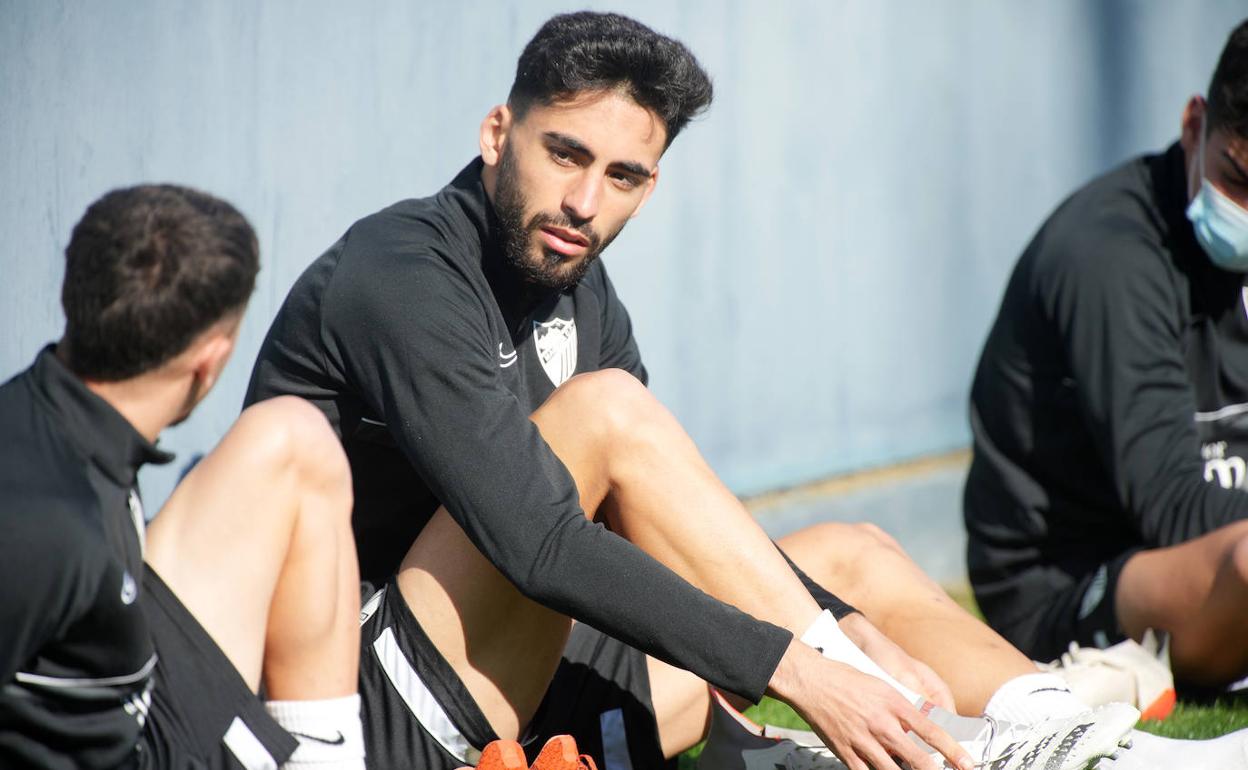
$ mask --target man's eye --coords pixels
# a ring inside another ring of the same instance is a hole
[[[553,160],[561,165],[572,165],[574,161],[573,157],[567,151],[556,149],[552,149],[549,154]]]
[[[626,174],[612,174],[611,177],[616,184],[623,189],[630,190],[635,188],[639,185],[639,181],[634,176]]]

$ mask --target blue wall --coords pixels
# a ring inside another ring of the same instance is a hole
[[[658,395],[672,408],[735,490],[753,492],[965,445],[964,401],[975,359],[1014,256],[1046,214],[1073,186],[1131,155],[1173,139],[1185,97],[1204,88],[1226,33],[1246,13],[1242,0],[1007,3],[971,2],[645,2],[628,2],[626,11],[689,44],[716,79],[717,104],[672,147],[654,200],[611,249],[606,260],[634,318]],[[228,1],[197,3],[0,0],[0,321],[0,378],[16,373],[62,326],[58,297],[62,250],[85,205],[109,188],[141,181],[174,181],[198,186],[235,201],[258,228],[265,266],[235,360],[195,420],[166,434],[165,444],[187,456],[210,448],[236,414],[252,359],[276,306],[302,268],[357,218],[394,200],[433,192],[473,155],[478,121],[506,93],[518,51],[547,15],[573,7],[561,2]],[[173,469],[145,475],[149,502],[162,501],[173,481]]]

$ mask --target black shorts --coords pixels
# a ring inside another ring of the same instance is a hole
[[[1023,573],[1011,580],[1008,590],[981,594],[979,586],[976,591],[981,610],[989,624],[1010,642],[1034,660],[1051,661],[1067,651],[1071,641],[1081,646],[1103,648],[1124,640],[1126,636],[1118,620],[1115,598],[1116,586],[1125,563],[1141,549],[1132,548],[1109,560],[1088,566],[1068,567],[1043,566]]]
[[[290,757],[298,741],[275,722],[224,653],[150,566],[146,566],[141,600],[158,659],[154,673],[152,702],[139,748],[142,766],[164,770],[260,770],[265,767],[274,770]]]
[[[393,579],[367,602],[362,610],[360,684],[368,768],[379,770],[406,767],[446,770],[476,763],[481,748],[497,737],[458,676],[431,643],[410,610]],[[531,762],[549,736],[572,734],[581,753],[592,755],[601,770],[643,770],[665,766],[653,709],[644,654],[579,622],[574,626],[564,654],[541,705],[520,740]],[[516,666],[525,665],[524,651],[516,651]]]

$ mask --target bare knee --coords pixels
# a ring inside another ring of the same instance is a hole
[[[1227,579],[1233,580],[1241,589],[1248,588],[1248,534],[1242,534],[1229,549],[1222,568]]]
[[[807,528],[785,538],[781,543],[784,547],[805,550],[813,550],[825,554],[833,554],[842,559],[852,558],[858,560],[872,559],[884,552],[904,553],[894,538],[876,525],[865,522],[850,523],[844,522],[825,522]]]
[[[284,396],[263,401],[247,408],[236,423],[234,430],[239,433],[246,460],[254,470],[276,474],[286,472],[296,474],[300,485],[335,495],[348,495],[348,513],[351,490],[349,466],[340,442],[324,415],[310,403],[298,397]]]
[[[543,407],[552,406],[558,409],[575,411],[579,425],[585,430],[601,432],[607,438],[614,440],[638,436],[649,419],[666,412],[642,383],[626,371],[619,369],[606,369],[575,376],[562,385]]]
[[[860,522],[849,525],[855,531],[857,538],[864,543],[867,547],[904,554],[902,547],[893,537],[880,527],[870,522]]]
[[[1238,645],[1239,634],[1226,634],[1224,629],[1214,629],[1199,626],[1175,631],[1171,643],[1171,665],[1177,679],[1192,684],[1210,686],[1221,686],[1242,678],[1248,671],[1248,653]]]
[[[1248,672],[1248,652],[1240,642],[1243,631],[1242,617],[1248,608],[1248,535],[1239,535],[1226,549],[1215,575],[1212,591],[1223,594],[1210,603],[1214,606],[1201,611],[1173,630],[1172,650],[1176,672],[1180,677],[1197,683],[1219,685],[1238,679]]]
[[[840,585],[863,583],[873,571],[887,567],[889,558],[904,554],[896,541],[876,525],[867,523],[826,522],[806,528],[779,541],[781,548],[816,580]]]

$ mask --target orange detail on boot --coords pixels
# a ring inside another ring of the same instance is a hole
[[[495,740],[487,745],[483,751],[477,766],[477,770],[529,770],[523,750],[515,740]]]
[[[1176,704],[1176,691],[1172,688],[1166,690],[1150,704],[1144,709],[1141,715],[1141,720],[1163,720],[1167,718],[1173,710]]]
[[[587,755],[578,755],[577,747],[574,739],[568,735],[558,735],[549,739],[531,766],[531,770],[597,770],[593,759]]]

